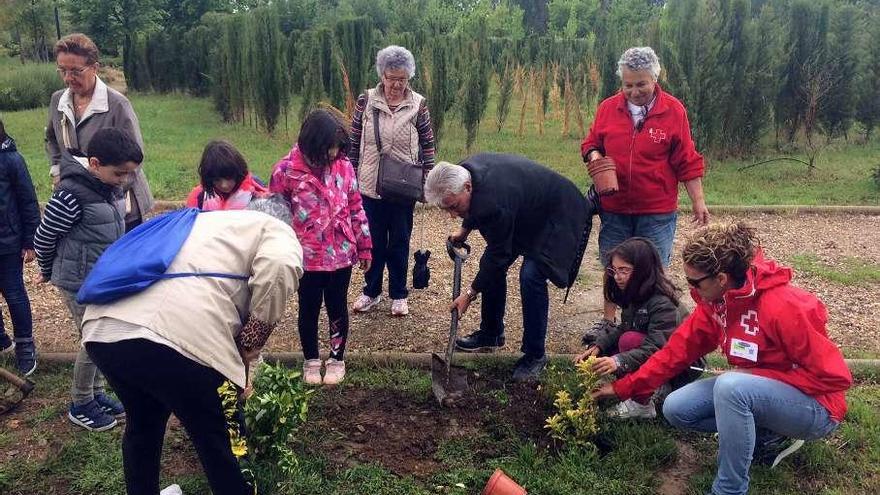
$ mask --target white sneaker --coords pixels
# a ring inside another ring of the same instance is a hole
[[[337,385],[343,380],[346,372],[345,362],[331,358],[326,360],[325,365],[324,385]]]
[[[608,411],[608,416],[617,419],[626,419],[641,418],[650,419],[656,417],[656,409],[652,401],[645,405],[640,404],[630,399],[619,403],[613,408]]]
[[[182,489],[178,484],[173,484],[160,491],[160,495],[183,495]]]
[[[394,316],[404,316],[409,314],[408,303],[407,299],[393,299],[391,307],[391,314]]]
[[[321,372],[321,359],[310,359],[303,362],[303,380],[306,384],[313,385],[319,385],[322,383]]]
[[[353,311],[358,312],[365,312],[369,311],[378,304],[381,300],[381,296],[377,296],[373,298],[363,294],[357,298],[352,307]]]

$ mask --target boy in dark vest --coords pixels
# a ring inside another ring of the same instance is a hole
[[[120,210],[123,187],[143,160],[143,154],[138,144],[123,131],[113,128],[105,128],[96,132],[89,144],[86,156],[73,150],[62,159],[76,160],[75,166],[62,167],[61,182],[44,209],[44,216],[35,234],[34,244],[43,282],[50,282],[58,288],[60,296],[70,310],[72,319],[81,335],[84,306],[76,303],[76,294],[94,264],[106,248],[125,233],[124,211]],[[104,378],[84,349],[80,348],[75,362],[73,384],[71,390],[72,401],[68,414],[69,421],[91,431],[103,431],[114,427],[125,412],[121,403],[104,393]]]

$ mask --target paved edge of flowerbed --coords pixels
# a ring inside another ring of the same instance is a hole
[[[348,351],[345,359],[350,362],[382,366],[397,365],[401,364],[419,368],[429,368],[432,354],[428,353],[392,352],[368,352]],[[521,354],[505,353],[460,353],[455,354],[453,360],[457,362],[490,361],[512,361],[519,358]],[[264,355],[265,359],[272,361],[278,361],[288,364],[301,362],[303,358],[302,352],[269,352]],[[77,353],[39,353],[38,359],[46,362],[67,363],[74,363]],[[845,359],[848,366],[852,369],[863,367],[880,368],[880,359]],[[574,354],[551,354],[547,355],[551,359],[573,359]]]

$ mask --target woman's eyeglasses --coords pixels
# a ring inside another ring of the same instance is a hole
[[[616,268],[608,266],[606,270],[607,275],[611,278],[618,276],[625,277],[629,277],[633,273],[633,269],[628,267],[624,267]]]
[[[694,279],[686,277],[685,279],[686,281],[691,287],[698,288],[703,281],[707,279],[715,276],[715,274],[708,274],[704,276]]]
[[[56,67],[56,70],[61,77],[67,76],[71,76],[78,77],[83,75],[91,66],[87,66],[85,67],[69,69],[60,67]]]

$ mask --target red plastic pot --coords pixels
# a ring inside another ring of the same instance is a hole
[[[526,495],[527,493],[525,489],[510,478],[500,469],[497,469],[490,478],[482,492],[482,495]]]
[[[604,196],[616,193],[619,189],[616,172],[616,166],[610,158],[605,157],[593,161],[588,164],[588,170],[596,188],[598,194]]]

